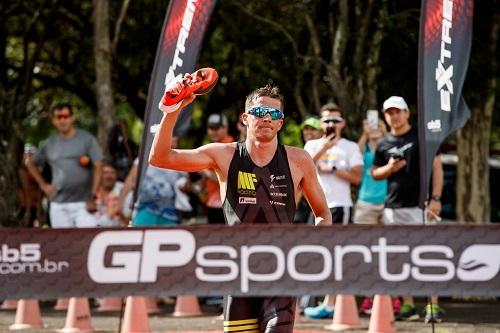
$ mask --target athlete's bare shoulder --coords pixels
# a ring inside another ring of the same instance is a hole
[[[310,160],[311,158],[310,154],[308,152],[301,148],[290,146],[286,146],[285,144],[285,148],[290,162],[299,163],[301,163]]]

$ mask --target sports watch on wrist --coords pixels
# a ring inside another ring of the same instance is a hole
[[[442,201],[441,200],[441,196],[439,195],[432,195],[431,198],[431,200],[438,202]]]

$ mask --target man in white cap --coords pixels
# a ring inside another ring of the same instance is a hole
[[[383,103],[384,117],[390,128],[390,133],[377,145],[372,173],[373,178],[377,180],[388,179],[388,191],[385,203],[384,216],[384,224],[424,224],[424,212],[418,207],[419,201],[420,169],[419,162],[418,131],[409,124],[410,111],[407,104],[403,98],[398,96],[392,96]],[[426,220],[439,220],[439,215],[442,207],[440,202],[443,182],[443,171],[440,157],[436,156],[433,161],[432,180],[432,190],[426,210]],[[396,320],[415,320],[419,318],[411,296],[404,296],[402,309]],[[426,307],[426,322],[440,322],[442,311],[437,304],[437,297],[432,297],[431,304]]]

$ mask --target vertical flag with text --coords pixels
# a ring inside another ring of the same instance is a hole
[[[428,195],[429,183],[431,175],[433,159],[441,144],[450,133],[464,126],[470,115],[470,111],[462,96],[462,90],[469,60],[471,44],[473,9],[473,0],[423,0],[421,10],[418,77],[418,99],[420,170],[420,207],[423,207]]]
[[[193,72],[206,28],[215,4],[216,0],[171,0],[167,11],[162,30],[150,83],[144,119],[144,130],[142,138],[139,160],[139,167],[134,196],[134,202],[136,201],[137,193],[148,165],[148,158],[155,129],[162,117],[162,112],[158,109],[158,105],[169,82],[178,76],[187,73]],[[184,110],[179,117],[175,129],[175,133],[183,133],[187,131],[191,115],[191,110]]]

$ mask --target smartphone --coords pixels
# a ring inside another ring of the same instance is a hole
[[[404,154],[400,151],[390,152],[390,157],[391,157],[397,160],[401,160],[404,159]]]
[[[326,130],[325,134],[326,136],[330,136],[330,135],[335,133],[335,128],[333,127],[327,127]],[[332,139],[336,137],[334,135]]]
[[[367,120],[369,128],[373,129],[377,129],[378,127],[378,123],[379,119],[378,110],[367,110]]]

